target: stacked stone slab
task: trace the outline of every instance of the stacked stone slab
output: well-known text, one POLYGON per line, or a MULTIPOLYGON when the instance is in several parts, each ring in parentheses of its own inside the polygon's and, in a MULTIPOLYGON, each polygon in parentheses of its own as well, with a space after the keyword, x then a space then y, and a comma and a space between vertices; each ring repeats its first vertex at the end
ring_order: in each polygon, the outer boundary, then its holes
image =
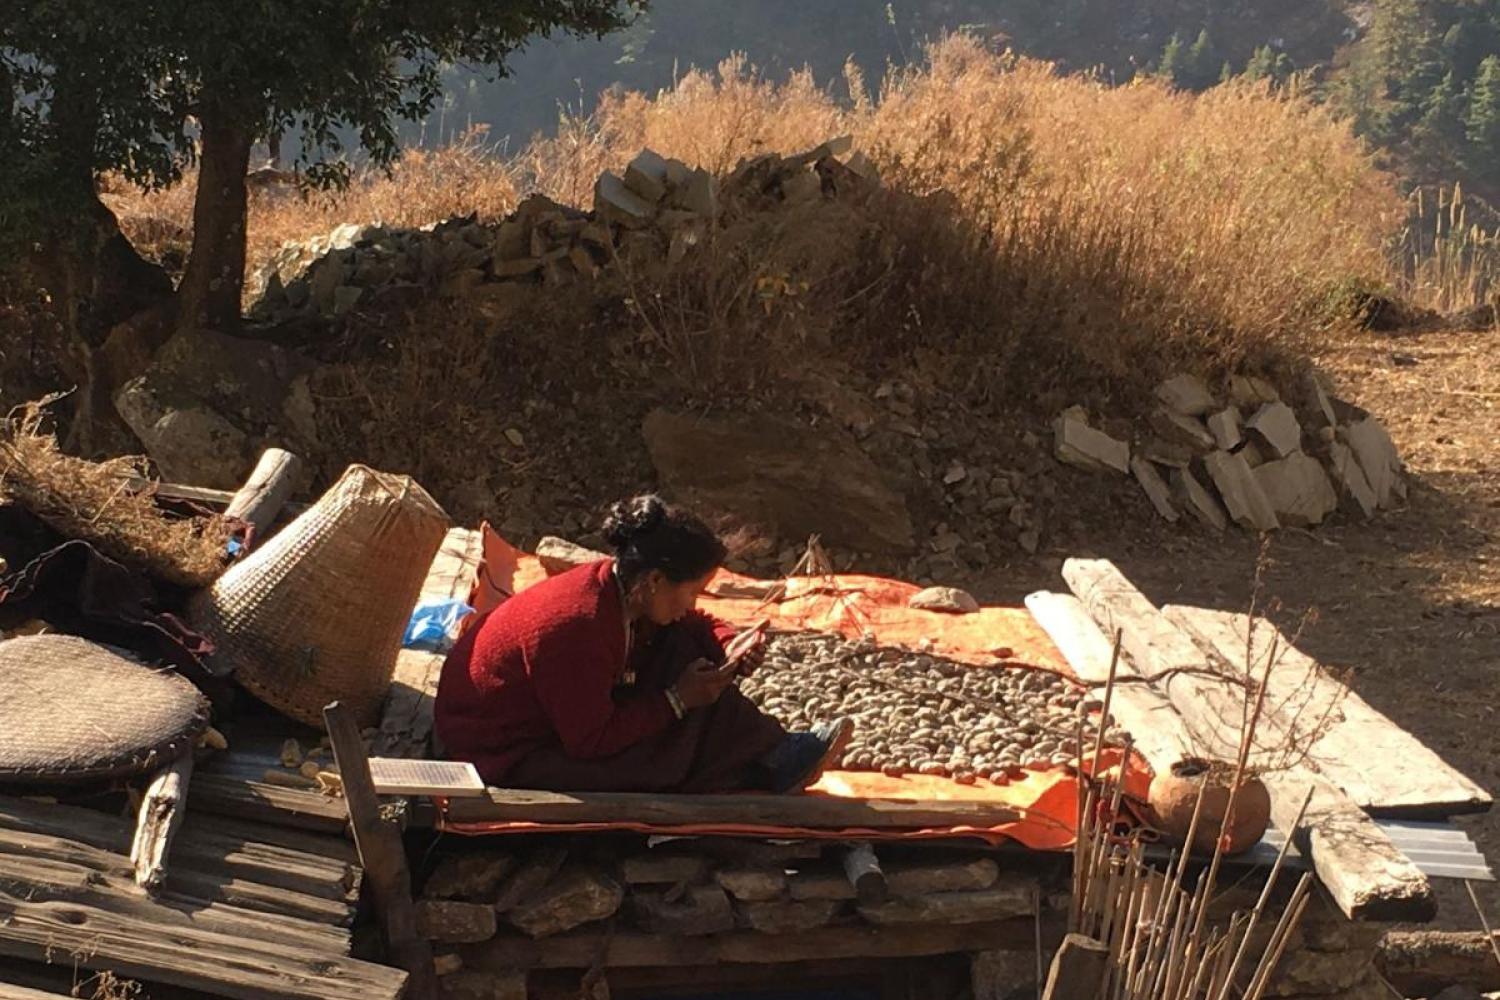
POLYGON ((1233 376, 1219 395, 1204 380, 1183 373, 1161 383, 1154 393, 1156 404, 1134 446, 1089 427, 1086 414, 1077 406, 1065 411, 1054 421, 1055 455, 1065 463, 1095 471, 1125 471, 1128 467, 1158 514, 1171 523, 1179 520, 1182 509, 1210 530, 1221 532, 1232 523, 1256 532, 1317 525, 1339 507, 1365 519, 1404 500, 1406 493, 1400 457, 1387 431, 1365 411, 1329 397, 1315 378, 1309 377, 1304 421, 1266 380, 1245 376, 1233 376))
POLYGON ((474 216, 451 219, 416 229, 345 223, 324 236, 287 244, 248 280, 252 317, 274 324, 301 320, 336 321, 361 309, 412 305, 432 297, 468 300, 498 312, 529 287, 559 287, 596 279, 625 260, 633 265, 669 266, 680 261, 705 241, 714 227, 746 213, 785 210, 818 199, 840 197, 878 182, 878 177, 846 137, 789 158, 771 154, 744 161, 722 182, 708 171, 644 149, 621 173, 605 172, 597 179, 591 211, 564 205, 537 193, 526 198, 509 217, 495 224, 482 223, 474 216))

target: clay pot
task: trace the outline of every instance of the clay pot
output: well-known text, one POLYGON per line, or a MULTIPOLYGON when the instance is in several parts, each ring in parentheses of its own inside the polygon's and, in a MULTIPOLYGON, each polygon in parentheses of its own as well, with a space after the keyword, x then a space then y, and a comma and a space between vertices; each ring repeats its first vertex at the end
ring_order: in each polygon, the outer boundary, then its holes
MULTIPOLYGON (((1202 810, 1192 847, 1192 852, 1207 855, 1214 852, 1229 803, 1234 771, 1232 765, 1214 763, 1201 758, 1185 758, 1172 766, 1170 772, 1155 775, 1149 788, 1149 804, 1155 825, 1174 843, 1181 844, 1186 841, 1200 789, 1204 789, 1202 810)), ((1265 785, 1256 777, 1247 775, 1240 789, 1229 830, 1226 853, 1233 854, 1248 850, 1261 840, 1269 823, 1270 797, 1265 785)))

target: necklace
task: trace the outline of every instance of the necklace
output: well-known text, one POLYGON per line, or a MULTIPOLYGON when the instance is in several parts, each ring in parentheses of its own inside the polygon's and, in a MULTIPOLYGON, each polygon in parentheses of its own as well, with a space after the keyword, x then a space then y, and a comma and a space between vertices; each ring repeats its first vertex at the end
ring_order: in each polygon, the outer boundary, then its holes
POLYGON ((618 571, 618 561, 611 566, 611 574, 619 594, 624 625, 625 651, 625 662, 622 673, 622 681, 625 686, 633 686, 636 682, 636 674, 630 665, 630 658, 633 641, 634 628, 629 610, 625 587, 618 571))

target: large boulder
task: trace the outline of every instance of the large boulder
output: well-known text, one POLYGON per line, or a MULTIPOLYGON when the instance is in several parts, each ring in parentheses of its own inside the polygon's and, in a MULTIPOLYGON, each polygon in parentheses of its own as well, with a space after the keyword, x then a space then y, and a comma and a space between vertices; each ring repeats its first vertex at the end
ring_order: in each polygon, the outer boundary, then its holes
POLYGON ((179 332, 160 349, 145 373, 125 384, 115 395, 115 408, 167 479, 223 489, 238 487, 260 449, 273 444, 306 454, 317 451, 316 411, 309 386, 310 363, 292 352, 266 342, 205 331, 179 332))
POLYGON ((834 430, 815 431, 782 420, 760 417, 739 421, 715 420, 657 409, 644 420, 643 434, 663 486, 669 491, 743 517, 793 539, 819 533, 825 544, 865 552, 906 553, 915 547, 911 519, 902 496, 889 486, 880 470, 847 433, 834 430))

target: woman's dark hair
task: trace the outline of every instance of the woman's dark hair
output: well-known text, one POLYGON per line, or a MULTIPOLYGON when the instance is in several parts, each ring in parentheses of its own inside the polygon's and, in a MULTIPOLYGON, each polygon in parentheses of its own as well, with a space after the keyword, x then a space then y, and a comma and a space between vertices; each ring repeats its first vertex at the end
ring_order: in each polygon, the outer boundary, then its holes
POLYGON ((658 569, 674 584, 700 578, 720 566, 727 556, 727 548, 707 525, 687 511, 667 504, 657 495, 647 494, 614 503, 607 511, 601 531, 614 550, 621 579, 627 586, 645 573, 658 569))

